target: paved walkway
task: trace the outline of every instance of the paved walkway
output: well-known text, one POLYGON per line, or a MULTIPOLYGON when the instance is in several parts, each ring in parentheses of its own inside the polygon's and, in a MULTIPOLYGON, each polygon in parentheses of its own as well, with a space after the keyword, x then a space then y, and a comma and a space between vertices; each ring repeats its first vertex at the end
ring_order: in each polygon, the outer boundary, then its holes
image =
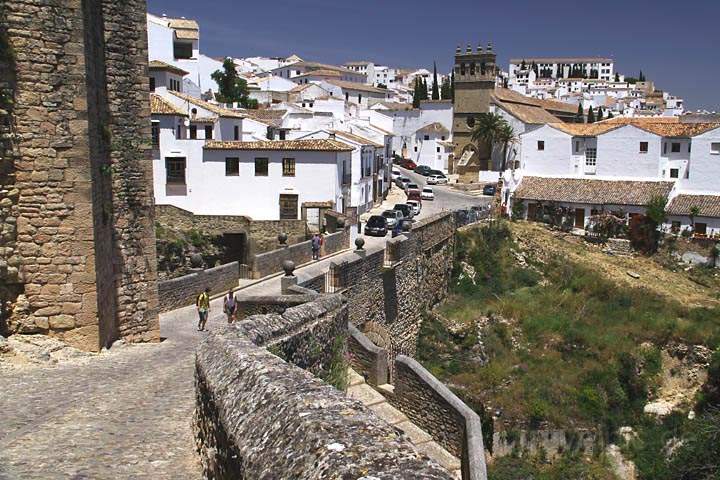
MULTIPOLYGON (((404 432, 415 447, 420 451, 452 473, 456 478, 461 479, 461 465, 460 460, 434 441, 430 435, 410 421, 407 416, 388 403, 384 396, 365 382, 364 378, 350 368, 349 375, 349 385, 347 393, 348 396, 361 402, 375 412, 383 420, 404 432)), ((390 385, 384 385, 379 388, 394 388, 390 385)))
MULTIPOLYGON (((197 479, 201 477, 200 466, 194 448, 191 419, 194 403, 193 388, 194 351, 197 344, 207 333, 197 331, 194 309, 190 306, 161 316, 161 333, 166 339, 160 344, 117 346, 109 352, 52 366, 1 367, 0 375, 0 479, 105 479, 128 478, 197 479)), ((215 301, 208 326, 211 331, 224 323, 220 302, 215 301)))

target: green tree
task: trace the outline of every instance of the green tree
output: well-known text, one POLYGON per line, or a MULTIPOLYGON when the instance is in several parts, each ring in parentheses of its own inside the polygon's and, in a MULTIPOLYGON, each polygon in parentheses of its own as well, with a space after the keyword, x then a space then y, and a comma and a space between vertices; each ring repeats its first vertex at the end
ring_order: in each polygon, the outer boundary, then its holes
POLYGON ((595 117, 592 105, 591 105, 588 110, 587 123, 594 123, 596 119, 595 118, 595 117))
POLYGON ((428 89, 427 80, 423 78, 422 81, 422 100, 428 100, 428 89))
POLYGON ((578 108, 575 119, 576 123, 583 123, 584 121, 584 111, 582 103, 578 103, 578 108))
POLYGON ((451 73, 450 88, 450 98, 454 101, 455 82, 454 71, 454 69, 451 73))
POLYGON ((641 69, 639 73, 638 81, 643 82, 645 82, 646 81, 645 76, 642 71, 641 69))
POLYGON ((437 73, 436 63, 434 61, 433 68, 433 73, 432 94, 432 100, 439 100, 440 98, 440 94, 438 82, 437 73))
POLYGON ((441 84, 440 91, 441 98, 444 100, 452 99, 452 89, 450 81, 450 79, 451 78, 445 77, 442 82, 441 84))
POLYGON ((419 108, 421 99, 421 88, 422 88, 421 84, 421 80, 419 76, 418 75, 415 79, 414 85, 413 96, 413 107, 415 108, 419 108))
POLYGON ((503 151, 503 155, 501 167, 504 170, 506 166, 506 160, 507 148, 511 142, 515 140, 515 133, 511 125, 501 116, 495 113, 482 113, 476 118, 472 133, 472 140, 478 143, 479 148, 484 144, 492 155, 493 148, 498 145, 502 146, 503 151))
POLYGON ((597 120, 595 121, 599 121, 603 120, 604 114, 602 107, 598 107, 597 120))
POLYGON ((615 74, 614 80, 615 82, 619 82, 620 80, 619 74, 617 71, 615 74))
POLYGON ((217 83, 219 92, 216 96, 216 100, 222 103, 228 103, 237 102, 245 108, 257 108, 257 101, 249 98, 249 91, 245 80, 239 77, 233 60, 227 57, 223 63, 223 70, 217 70, 211 74, 211 78, 217 83))
POLYGON ((609 111, 608 113, 608 117, 606 118, 610 119, 614 118, 614 116, 612 112, 613 111, 609 111))
POLYGON ((695 219, 700 213, 700 209, 698 206, 694 205, 690 207, 689 212, 689 217, 691 224, 693 232, 695 231, 695 219))

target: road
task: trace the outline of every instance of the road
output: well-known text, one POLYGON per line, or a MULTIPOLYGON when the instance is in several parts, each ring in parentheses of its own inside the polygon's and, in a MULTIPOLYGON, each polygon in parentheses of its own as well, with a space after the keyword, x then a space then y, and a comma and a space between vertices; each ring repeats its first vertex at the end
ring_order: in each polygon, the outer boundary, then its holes
MULTIPOLYGON (((435 199, 432 201, 424 200, 422 203, 422 211, 419 219, 447 210, 455 210, 469 208, 472 206, 481 206, 485 207, 491 203, 493 197, 487 196, 475 196, 456 191, 448 186, 429 185, 433 188, 435 199)), ((421 188, 425 186, 427 178, 410 170, 395 165, 394 167, 401 171, 402 175, 410 178, 412 182, 418 184, 421 188)))

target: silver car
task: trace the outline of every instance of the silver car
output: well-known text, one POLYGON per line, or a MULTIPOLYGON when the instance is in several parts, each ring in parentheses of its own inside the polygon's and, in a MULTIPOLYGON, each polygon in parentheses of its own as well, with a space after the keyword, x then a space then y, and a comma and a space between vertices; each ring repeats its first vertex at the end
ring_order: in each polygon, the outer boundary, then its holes
POLYGON ((381 214, 386 220, 389 228, 393 228, 398 222, 402 221, 404 217, 402 212, 398 210, 386 210, 381 214))

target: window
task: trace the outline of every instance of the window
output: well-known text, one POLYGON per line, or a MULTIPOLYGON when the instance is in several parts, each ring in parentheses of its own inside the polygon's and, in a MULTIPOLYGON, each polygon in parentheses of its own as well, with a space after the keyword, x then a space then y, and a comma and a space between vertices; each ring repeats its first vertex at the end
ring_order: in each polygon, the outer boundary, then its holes
POLYGON ((268 176, 268 158, 255 158, 255 176, 268 176))
POLYGON ((237 126, 234 126, 234 140, 236 141, 240 141, 239 126, 235 125, 237 126))
POLYGON ((440 147, 436 147, 436 152, 439 153, 440 153, 440 147))
POLYGON ((467 126, 471 128, 473 128, 475 124, 475 118, 471 116, 469 117, 467 117, 466 122, 467 126))
POLYGON ((671 168, 670 171, 670 178, 678 178, 679 176, 679 169, 675 168, 671 168))
POLYGON ((239 176, 239 158, 235 157, 229 157, 225 159, 225 176, 239 176))
POLYGON ((575 141, 575 153, 579 153, 580 149, 580 141, 575 141))
POLYGON ((166 184, 186 184, 185 172, 186 168, 186 159, 183 157, 166 157, 165 163, 166 167, 166 184))
POLYGON ((153 92, 155 91, 155 79, 154 77, 150 77, 149 79, 149 83, 150 91, 153 92))
POLYGON ((279 215, 281 220, 291 219, 296 220, 298 216, 298 195, 281 194, 279 200, 280 206, 280 210, 279 215))
POLYGON ((182 139, 182 126, 178 124, 176 134, 176 139, 182 139))
POLYGON ((173 46, 174 52, 174 58, 179 59, 188 59, 192 58, 192 43, 174 42, 173 46))
POLYGON ((674 233, 679 233, 681 228, 681 222, 679 221, 672 221, 671 224, 671 231, 674 233))
POLYGON ((195 125, 190 125, 189 130, 189 138, 192 139, 197 139, 197 126, 195 125))
POLYGON ((296 162, 294 158, 283 158, 282 165, 282 175, 285 176, 294 177, 295 175, 296 162))
POLYGON ((445 141, 445 136, 443 136, 445 135, 441 136, 441 140, 444 141, 445 141))
POLYGON ((152 122, 151 126, 152 140, 152 145, 154 149, 158 149, 159 148, 160 138, 160 127, 159 122, 152 122))
POLYGON ((681 150, 681 144, 678 142, 672 142, 671 147, 671 152, 674 153, 679 153, 681 150))
POLYGON ((279 133, 279 139, 282 140, 286 140, 286 131, 284 130, 280 130, 279 133))
POLYGON ((710 153, 714 155, 720 155, 720 142, 712 142, 710 148, 710 153))
POLYGON ((213 137, 213 126, 209 125, 208 125, 204 127, 205 129, 205 139, 212 139, 213 137))
POLYGON ((663 143, 663 154, 667 154, 667 143, 663 143))
POLYGON ((417 152, 418 150, 417 146, 414 147, 414 152, 417 152))
POLYGON ((425 140, 429 140, 430 139, 429 135, 424 135, 423 139, 425 140))
POLYGON ((699 222, 695 222, 694 227, 694 233, 697 234, 702 235, 706 235, 707 229, 707 224, 705 223, 699 222))
POLYGON ((648 150, 649 146, 648 142, 640 142, 640 144, 639 149, 640 153, 648 153, 648 150))
POLYGON ((591 167, 597 166, 596 165, 596 159, 597 149, 595 148, 586 148, 585 156, 585 160, 586 166, 591 167))
POLYGON ((544 151, 545 143, 544 141, 538 141, 537 144, 537 150, 540 151, 544 151))

